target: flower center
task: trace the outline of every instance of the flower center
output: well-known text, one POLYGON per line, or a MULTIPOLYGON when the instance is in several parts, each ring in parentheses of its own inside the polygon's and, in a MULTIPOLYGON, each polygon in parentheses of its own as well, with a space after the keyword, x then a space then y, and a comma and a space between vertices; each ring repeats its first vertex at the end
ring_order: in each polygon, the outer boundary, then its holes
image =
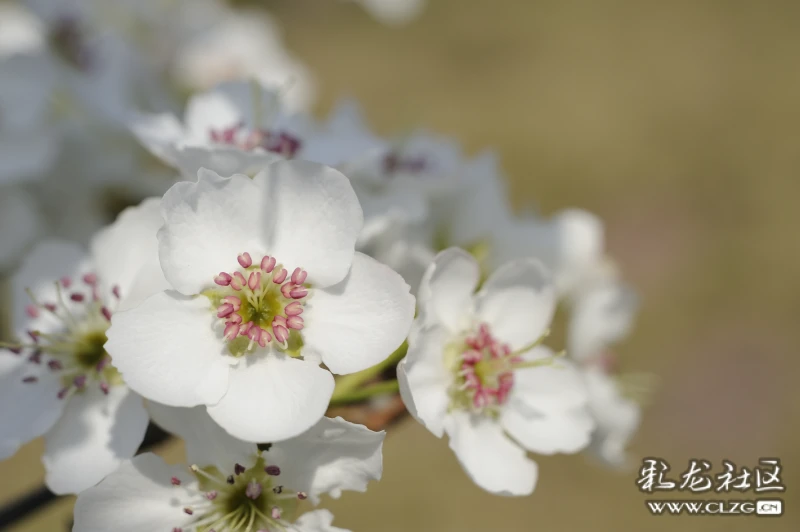
POLYGON ((248 130, 243 122, 233 126, 217 130, 213 129, 209 130, 210 140, 215 143, 232 146, 244 151, 252 151, 256 149, 262 149, 266 151, 279 154, 289 158, 294 157, 301 146, 301 142, 299 138, 284 131, 272 131, 265 129, 248 130))
MULTIPOLYGON (((214 466, 202 468, 194 465, 190 468, 198 481, 199 491, 198 498, 182 509, 184 513, 195 518, 189 529, 198 532, 225 531, 262 531, 287 530, 291 525, 283 519, 284 514, 294 509, 298 500, 307 499, 306 493, 286 491, 279 483, 280 468, 274 465, 267 465, 263 457, 259 457, 254 466, 248 469, 238 464, 234 466, 233 473, 226 476, 214 466)), ((174 486, 181 486, 181 481, 174 476, 171 481, 174 486)), ((184 528, 176 527, 172 532, 183 532, 184 528)))
MULTIPOLYGON (((110 324, 111 312, 100 296, 97 275, 90 273, 85 275, 76 284, 71 278, 65 277, 55 283, 56 297, 54 301, 39 301, 28 291, 32 303, 26 307, 26 313, 32 319, 45 318, 54 319, 62 325, 54 331, 44 332, 34 329, 27 331, 31 341, 6 344, 0 344, 17 356, 26 356, 28 363, 38 366, 46 364, 49 370, 59 374, 62 385, 57 397, 64 399, 75 393, 83 392, 89 385, 97 385, 107 395, 111 385, 121 384, 122 380, 118 372, 110 363, 110 358, 104 347, 107 339, 106 332, 110 324)), ((38 383, 38 377, 30 375, 23 377, 23 383, 38 383)), ((119 290, 116 286, 112 291, 114 299, 119 299, 119 290)))
POLYGON ((514 384, 513 365, 521 361, 517 356, 513 356, 511 348, 506 344, 501 342, 492 335, 487 324, 480 324, 476 332, 467 336, 463 342, 457 368, 458 374, 457 385, 462 397, 460 402, 471 409, 480 411, 501 405, 505 403, 514 384))
POLYGON ((210 299, 218 317, 224 325, 223 336, 229 343, 229 350, 234 357, 243 355, 259 346, 264 347, 274 341, 285 350, 295 347, 302 341, 296 333, 303 329, 304 323, 301 315, 309 296, 310 285, 306 284, 307 272, 299 267, 294 269, 291 275, 274 257, 264 256, 258 264, 254 263, 250 254, 246 252, 238 255, 237 260, 241 268, 230 273, 222 272, 213 280, 218 287, 203 293, 210 299))
POLYGON ((519 369, 552 364, 553 358, 525 361, 522 355, 540 344, 547 336, 547 332, 530 345, 516 351, 493 335, 488 324, 482 322, 475 330, 446 348, 449 365, 455 376, 454 382, 450 392, 451 400, 450 409, 464 409, 483 414, 496 415, 500 407, 507 402, 514 385, 514 371, 519 369))

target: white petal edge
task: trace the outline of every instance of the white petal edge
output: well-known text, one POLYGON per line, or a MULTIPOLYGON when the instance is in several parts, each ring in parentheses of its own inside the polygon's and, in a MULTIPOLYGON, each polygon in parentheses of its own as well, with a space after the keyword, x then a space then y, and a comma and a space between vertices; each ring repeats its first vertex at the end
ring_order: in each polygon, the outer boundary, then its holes
POLYGON ((424 275, 418 291, 418 300, 421 318, 427 323, 441 323, 453 334, 461 332, 470 322, 474 306, 473 299, 480 277, 480 269, 476 260, 467 252, 459 248, 450 248, 439 253, 424 275))
POLYGON ((320 354, 323 361, 333 373, 344 374, 356 372, 378 364, 388 357, 400 346, 407 336, 414 318, 415 300, 403 278, 388 267, 361 253, 356 253, 347 277, 334 286, 314 291, 303 315, 305 323, 302 335, 306 348, 320 354))
POLYGON ((524 347, 538 340, 547 330, 554 314, 556 303, 556 294, 548 273, 543 265, 536 259, 522 259, 507 263, 492 274, 483 286, 477 296, 477 314, 480 319, 488 324, 493 335, 516 350, 524 347))
POLYGON ((291 272, 296 266, 307 270, 309 283, 319 288, 327 287, 339 282, 346 276, 352 262, 358 236, 363 226, 363 212, 349 180, 336 169, 307 161, 293 160, 276 162, 257 175, 254 180, 266 202, 261 207, 270 214, 272 227, 268 227, 265 235, 267 248, 291 272))
POLYGON ((134 456, 144 437, 149 419, 139 396, 123 386, 112 386, 107 396, 97 387, 92 387, 70 398, 60 420, 45 437, 46 448, 43 457, 46 473, 45 482, 49 489, 57 494, 78 493, 96 484, 115 470, 124 461, 134 456))
POLYGON ((169 405, 187 407, 218 402, 226 392, 228 385, 228 369, 230 358, 220 332, 212 329, 215 316, 211 311, 208 299, 204 297, 189 298, 172 291, 155 294, 135 308, 114 314, 107 336, 106 350, 128 385, 143 397, 169 405))
POLYGON ((100 280, 106 288, 106 293, 110 292, 115 285, 119 287, 123 299, 130 294, 137 279, 143 270, 147 269, 149 275, 156 274, 163 278, 158 261, 158 245, 157 232, 164 223, 161 213, 161 198, 148 198, 137 206, 128 208, 122 211, 114 223, 97 233, 92 240, 90 247, 93 262, 100 280))
POLYGON ((351 532, 348 530, 332 526, 334 516, 329 510, 321 509, 302 514, 294 524, 294 529, 298 532, 351 532))
POLYGON ((256 442, 276 442, 296 436, 309 429, 322 418, 327 409, 334 387, 333 375, 311 362, 292 358, 283 354, 271 352, 259 354, 251 354, 241 359, 237 365, 231 367, 228 392, 216 405, 207 407, 209 415, 232 436, 245 441, 256 442))
POLYGON ((255 444, 241 441, 233 437, 218 425, 208 414, 205 407, 182 408, 170 407, 150 400, 146 407, 153 421, 163 429, 178 436, 185 441, 187 462, 202 467, 213 465, 221 472, 234 471, 234 467, 237 463, 247 468, 252 467, 257 459, 258 449, 255 444))
POLYGON ((386 432, 374 432, 361 425, 348 422, 340 417, 332 418, 323 417, 316 425, 299 436, 273 445, 264 455, 267 462, 281 467, 281 483, 293 490, 306 492, 313 504, 318 504, 320 495, 325 494, 338 498, 343 490, 365 492, 370 480, 379 480, 382 473, 382 446, 386 432))
POLYGON ((456 455, 463 468, 478 486, 491 493, 507 496, 522 496, 531 494, 537 481, 538 469, 536 463, 526 457, 525 451, 510 440, 504 433, 500 425, 491 419, 457 411, 446 419, 445 429, 450 439, 449 445, 456 455))
POLYGON ((27 361, 27 354, 16 355, 6 350, 0 350, 0 404, 7 405, 0 410, 0 461, 15 455, 20 446, 44 434, 52 428, 62 414, 65 402, 57 397, 62 384, 57 374, 48 370, 46 366, 32 364, 27 361), (21 380, 27 377, 37 377, 37 382, 26 383, 21 380))
POLYGON ((261 192, 247 176, 237 174, 226 179, 207 169, 198 171, 198 182, 181 182, 172 186, 162 198, 162 213, 165 223, 158 233, 160 263, 166 278, 175 289, 186 295, 198 294, 206 288, 214 286, 214 279, 220 272, 238 269, 237 256, 248 251, 254 258, 265 253, 261 236, 265 224, 269 225, 269 221, 263 218, 273 216, 265 208, 261 192))
POLYGON ((448 389, 453 380, 453 375, 449 373, 445 363, 445 355, 444 351, 449 339, 447 331, 443 327, 433 326, 420 328, 415 324, 409 343, 408 354, 398 366, 398 378, 402 398, 412 416, 438 437, 442 437, 444 430, 444 424, 450 401, 448 389))
POLYGON ((75 505, 73 531, 78 532, 107 532, 111 530, 118 532, 167 531, 188 525, 195 518, 184 513, 183 509, 191 496, 188 491, 196 481, 186 473, 183 467, 167 465, 161 458, 151 453, 145 453, 125 462, 113 473, 96 486, 88 489, 79 495, 75 505), (182 480, 182 486, 172 486, 172 476, 182 480))

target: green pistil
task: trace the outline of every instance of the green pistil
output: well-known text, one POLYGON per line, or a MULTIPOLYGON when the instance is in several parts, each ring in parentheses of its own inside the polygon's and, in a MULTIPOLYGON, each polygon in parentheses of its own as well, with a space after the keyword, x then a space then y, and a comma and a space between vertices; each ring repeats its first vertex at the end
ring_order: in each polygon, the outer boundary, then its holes
POLYGON ((86 334, 75 342, 75 359, 80 366, 88 370, 94 369, 108 355, 104 347, 107 340, 105 331, 95 331, 86 334))

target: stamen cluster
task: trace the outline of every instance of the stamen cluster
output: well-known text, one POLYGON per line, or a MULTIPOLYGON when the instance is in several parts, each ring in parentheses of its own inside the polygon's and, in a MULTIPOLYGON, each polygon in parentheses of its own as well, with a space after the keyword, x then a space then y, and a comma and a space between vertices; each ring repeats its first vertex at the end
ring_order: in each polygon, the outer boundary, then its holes
MULTIPOLYGON (((100 296, 97 277, 93 272, 81 276, 80 282, 75 282, 69 277, 64 277, 55 283, 55 301, 38 301, 29 290, 32 303, 26 307, 26 313, 30 319, 37 319, 46 314, 62 323, 62 329, 45 332, 31 329, 27 331, 31 342, 8 344, 8 349, 17 356, 27 355, 27 362, 37 365, 47 364, 48 370, 59 373, 63 386, 58 393, 59 399, 65 399, 74 393, 84 391, 89 385, 96 384, 105 394, 109 394, 110 386, 120 382, 120 378, 104 348, 106 340, 106 331, 110 325, 111 311, 100 296)), ((24 383, 35 383, 39 380, 34 374, 22 378, 24 383)), ((120 295, 119 290, 116 286, 112 291, 113 297, 118 300, 120 295)))
MULTIPOLYGON (((297 501, 307 499, 307 494, 300 492, 291 492, 275 481, 282 471, 277 465, 266 465, 264 458, 259 458, 254 466, 248 469, 239 464, 235 464, 232 474, 226 476, 215 467, 200 468, 194 464, 190 469, 198 480, 199 491, 196 498, 182 509, 185 514, 195 517, 189 528, 174 527, 172 532, 184 532, 189 530, 208 532, 229 532, 244 531, 267 532, 277 530, 286 530, 290 524, 283 519, 284 515, 297 501)), ((175 486, 182 486, 182 481, 176 477, 171 477, 171 483, 175 486)))
POLYGON ((295 156, 301 146, 300 139, 284 131, 277 132, 264 129, 247 130, 244 123, 240 123, 231 127, 220 130, 210 130, 209 134, 212 142, 236 147, 245 151, 251 151, 258 148, 290 158, 295 156))
POLYGON ((285 348, 292 330, 301 331, 304 325, 302 315, 309 291, 305 283, 308 272, 298 267, 289 275, 288 270, 278 263, 274 257, 264 256, 256 266, 250 254, 246 252, 236 257, 241 269, 231 273, 221 272, 214 280, 215 284, 223 288, 215 291, 211 298, 216 304, 216 314, 224 323, 223 337, 231 342, 243 337, 250 340, 245 350, 251 350, 257 345, 265 347, 274 339, 285 348))
POLYGON ((467 394, 472 408, 476 410, 482 410, 500 405, 505 403, 514 384, 513 365, 522 361, 517 354, 513 353, 509 345, 501 342, 493 337, 487 324, 480 324, 476 333, 466 337, 464 341, 464 350, 460 357, 459 375, 461 379, 459 390, 467 394))

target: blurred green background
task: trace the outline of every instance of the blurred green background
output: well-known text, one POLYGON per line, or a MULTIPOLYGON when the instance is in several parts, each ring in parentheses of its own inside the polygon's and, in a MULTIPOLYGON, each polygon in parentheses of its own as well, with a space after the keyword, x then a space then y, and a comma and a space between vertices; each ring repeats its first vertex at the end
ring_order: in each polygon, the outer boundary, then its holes
MULTIPOLYGON (((423 15, 406 27, 388 28, 376 23, 356 5, 332 0, 280 0, 264 2, 283 27, 288 47, 316 73, 321 99, 317 110, 325 113, 339 96, 357 96, 377 130, 387 134, 423 125, 461 139, 470 151, 494 146, 508 175, 516 208, 535 206, 547 214, 572 205, 594 211, 606 221, 608 247, 642 297, 642 309, 632 336, 618 347, 624 369, 658 374, 661 382, 631 450, 634 456, 662 456, 682 472, 689 457, 710 459, 718 468, 723 457, 753 467, 762 455, 783 459, 786 509, 783 518, 650 516, 635 483, 636 471, 612 472, 580 456, 541 457, 539 486, 531 498, 493 498, 470 483, 446 445, 409 419, 392 428, 384 449, 384 478, 365 494, 349 494, 327 505, 337 515, 334 524, 357 532, 651 530, 655 531, 800 530, 800 394, 796 381, 800 364, 800 290, 796 279, 800 269, 800 143, 800 3, 791 1, 648 1, 432 0, 423 15)), ((0 505, 41 482, 40 441, 0 466, 0 505)), ((64 500, 11 531, 64 531, 72 502, 64 500)))

